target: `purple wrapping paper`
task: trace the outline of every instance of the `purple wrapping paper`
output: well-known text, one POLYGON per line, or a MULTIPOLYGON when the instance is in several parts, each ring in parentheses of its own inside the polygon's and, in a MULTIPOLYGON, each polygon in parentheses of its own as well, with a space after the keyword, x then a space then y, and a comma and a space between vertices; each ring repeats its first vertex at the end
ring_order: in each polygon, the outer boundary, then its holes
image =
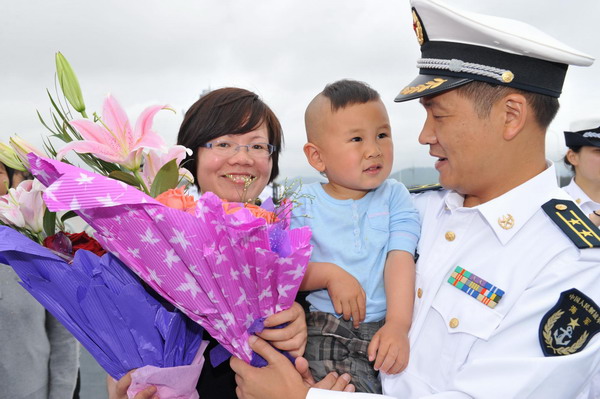
POLYGON ((140 282, 117 258, 108 253, 100 257, 88 251, 82 250, 77 251, 72 264, 67 263, 47 249, 8 227, 0 225, 0 262, 9 264, 22 280, 21 285, 67 328, 113 378, 119 379, 131 369, 149 365, 160 367, 172 367, 191 364, 200 347, 202 330, 198 325, 189 321, 178 311, 169 311, 145 291, 140 282))
POLYGON ((123 183, 69 165, 30 154, 32 173, 48 187, 44 198, 51 211, 74 210, 97 231, 95 237, 105 248, 117 256, 157 292, 196 322, 201 325, 231 353, 250 363, 253 354, 247 342, 249 335, 248 329, 256 320, 290 307, 294 300, 311 253, 309 228, 288 230, 285 219, 269 226, 264 219, 254 217, 246 208, 231 215, 225 213, 220 199, 211 193, 204 194, 198 202, 195 215, 167 207, 134 188, 123 183))

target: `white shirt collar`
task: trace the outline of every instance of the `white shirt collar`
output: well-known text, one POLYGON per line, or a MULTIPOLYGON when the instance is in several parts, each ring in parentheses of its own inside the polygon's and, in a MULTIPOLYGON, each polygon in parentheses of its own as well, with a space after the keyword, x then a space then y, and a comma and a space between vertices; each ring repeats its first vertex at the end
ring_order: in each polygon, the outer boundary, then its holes
MULTIPOLYGON (((559 188, 554 165, 551 161, 547 161, 547 168, 541 173, 497 198, 469 209, 479 212, 495 233, 500 242, 504 245, 521 229, 534 214, 540 210, 542 205, 552 198, 569 199, 568 195, 559 188)), ((445 206, 451 211, 460 208, 464 210, 469 208, 462 208, 465 197, 453 191, 449 191, 444 200, 445 206)))

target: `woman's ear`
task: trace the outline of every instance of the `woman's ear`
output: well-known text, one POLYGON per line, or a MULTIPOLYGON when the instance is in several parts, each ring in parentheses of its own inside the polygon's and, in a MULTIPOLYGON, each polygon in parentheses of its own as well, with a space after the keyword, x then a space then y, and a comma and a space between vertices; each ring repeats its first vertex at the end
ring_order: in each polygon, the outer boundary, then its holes
POLYGON ((578 166, 579 162, 579 160, 578 153, 570 149, 568 149, 566 155, 566 157, 570 164, 574 166, 574 167, 578 166))
POLYGON ((325 164, 322 159, 320 151, 317 145, 309 142, 304 145, 303 149, 306 157, 310 165, 315 169, 320 172, 325 172, 325 164))
POLYGON ((527 100, 522 94, 513 93, 508 95, 502 100, 503 110, 505 114, 504 129, 503 135, 504 139, 509 141, 513 139, 521 132, 527 121, 529 114, 529 110, 527 100))

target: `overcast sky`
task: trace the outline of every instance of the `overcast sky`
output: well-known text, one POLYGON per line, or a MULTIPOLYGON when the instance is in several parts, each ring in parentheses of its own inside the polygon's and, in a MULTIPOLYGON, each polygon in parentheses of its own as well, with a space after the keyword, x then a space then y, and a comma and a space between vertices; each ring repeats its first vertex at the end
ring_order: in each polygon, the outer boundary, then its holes
MULTIPOLYGON (((308 166, 301 149, 305 141, 303 119, 304 107, 327 83, 343 78, 363 80, 380 92, 390 115, 395 143, 394 171, 413 166, 432 166, 427 147, 416 144, 425 113, 417 102, 395 104, 392 99, 417 73, 415 62, 419 55, 408 0, 108 0, 96 1, 36 0, 18 1, 0 0, 0 138, 4 143, 14 133, 41 146, 40 135, 47 134, 37 119, 36 110, 48 117, 50 106, 45 90, 54 90, 54 53, 61 50, 78 74, 88 110, 100 112, 104 95, 111 93, 122 103, 133 121, 147 105, 170 104, 177 112, 162 111, 155 119, 155 129, 170 143, 174 143, 184 110, 192 104, 203 90, 231 86, 243 87, 256 92, 271 106, 282 122, 286 144, 282 159, 282 176, 317 176, 308 166)), ((503 0, 447 0, 451 4, 474 11, 523 20, 556 37, 572 47, 600 58, 600 38, 598 32, 599 0, 503 0)), ((565 151, 562 133, 575 119, 600 118, 600 61, 590 68, 571 67, 561 95, 561 110, 548 135, 548 156, 556 161, 565 151)))

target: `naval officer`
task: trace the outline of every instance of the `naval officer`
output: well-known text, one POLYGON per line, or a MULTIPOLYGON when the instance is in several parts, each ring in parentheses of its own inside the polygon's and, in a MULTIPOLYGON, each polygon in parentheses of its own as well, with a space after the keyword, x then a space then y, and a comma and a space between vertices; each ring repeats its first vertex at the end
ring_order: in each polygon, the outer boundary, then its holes
MULTIPOLYGON (((461 11, 438 0, 412 0, 413 25, 423 55, 417 64, 421 74, 396 97, 396 102, 419 99, 427 114, 418 142, 429 147, 444 190, 423 192, 415 197, 423 222, 418 261, 413 322, 410 335, 411 354, 408 368, 399 375, 382 375, 383 394, 396 398, 444 399, 483 398, 592 398, 590 382, 599 369, 600 353, 600 232, 557 184, 554 165, 545 158, 545 132, 560 107, 558 101, 569 65, 589 66, 594 59, 521 22, 461 11)), ((231 364, 237 374, 238 396, 243 399, 258 398, 375 398, 380 396, 309 388, 290 364, 262 340, 251 340, 252 348, 269 360, 269 366, 258 370, 234 358, 231 364)))

